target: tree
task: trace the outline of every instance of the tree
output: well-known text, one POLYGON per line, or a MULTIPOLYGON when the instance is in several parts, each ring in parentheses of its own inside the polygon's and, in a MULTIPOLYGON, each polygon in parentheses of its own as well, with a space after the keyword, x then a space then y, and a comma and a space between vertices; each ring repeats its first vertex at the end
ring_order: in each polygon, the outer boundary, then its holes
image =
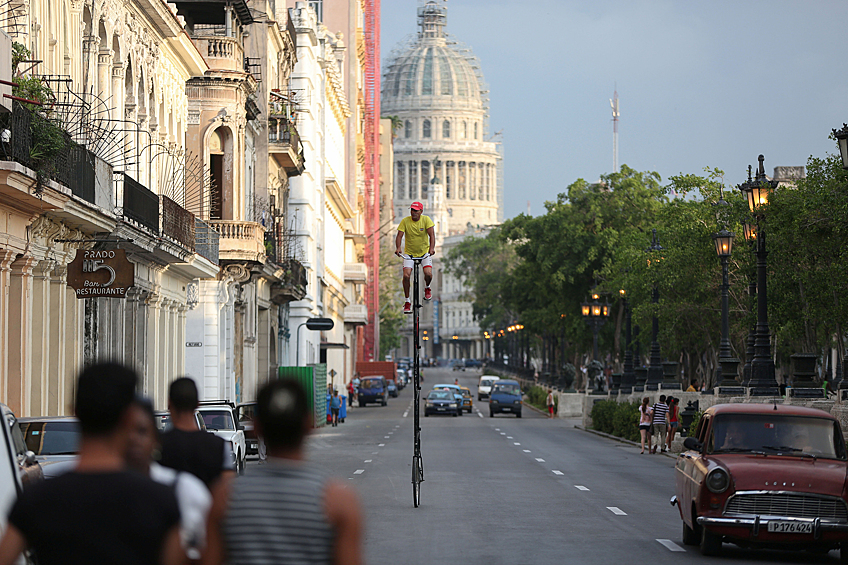
POLYGON ((380 355, 384 360, 386 353, 400 346, 401 342, 400 330, 403 320, 402 306, 399 299, 400 293, 400 279, 396 276, 402 261, 386 248, 381 248, 380 255, 380 302, 381 306, 379 314, 380 326, 380 340, 379 347, 380 355))

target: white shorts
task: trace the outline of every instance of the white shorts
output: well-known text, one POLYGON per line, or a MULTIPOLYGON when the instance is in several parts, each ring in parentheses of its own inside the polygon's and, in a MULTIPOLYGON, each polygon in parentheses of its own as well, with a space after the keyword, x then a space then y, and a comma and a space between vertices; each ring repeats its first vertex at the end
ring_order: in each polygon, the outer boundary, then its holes
MULTIPOLYGON (((403 260, 403 269, 412 269, 414 266, 414 260, 405 258, 403 260)), ((421 261, 422 267, 432 267, 432 257, 427 257, 421 261)))

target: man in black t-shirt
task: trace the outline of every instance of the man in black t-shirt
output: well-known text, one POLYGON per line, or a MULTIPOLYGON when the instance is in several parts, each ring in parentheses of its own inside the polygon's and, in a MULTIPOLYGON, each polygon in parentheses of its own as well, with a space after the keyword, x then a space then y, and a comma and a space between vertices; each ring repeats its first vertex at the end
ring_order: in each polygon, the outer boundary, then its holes
POLYGON ((116 363, 89 366, 79 377, 74 411, 79 420, 81 439, 77 465, 73 471, 31 486, 23 492, 13 506, 8 519, 9 526, 0 544, 0 565, 11 565, 26 547, 33 549, 41 565, 86 564, 147 565, 180 563, 186 558, 179 541, 179 511, 173 490, 138 474, 125 470, 125 458, 131 422, 130 409, 138 376, 131 370, 116 363))

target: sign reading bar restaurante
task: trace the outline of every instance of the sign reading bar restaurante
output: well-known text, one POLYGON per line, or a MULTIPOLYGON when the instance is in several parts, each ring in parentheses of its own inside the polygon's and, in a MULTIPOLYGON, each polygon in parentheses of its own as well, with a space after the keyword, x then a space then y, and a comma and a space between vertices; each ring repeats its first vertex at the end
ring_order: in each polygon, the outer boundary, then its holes
POLYGON ((77 250, 76 256, 72 262, 68 265, 67 280, 68 285, 74 289, 78 299, 99 297, 118 298, 125 298, 128 289, 133 286, 134 276, 134 264, 127 259, 125 250, 115 249, 111 250, 77 250))

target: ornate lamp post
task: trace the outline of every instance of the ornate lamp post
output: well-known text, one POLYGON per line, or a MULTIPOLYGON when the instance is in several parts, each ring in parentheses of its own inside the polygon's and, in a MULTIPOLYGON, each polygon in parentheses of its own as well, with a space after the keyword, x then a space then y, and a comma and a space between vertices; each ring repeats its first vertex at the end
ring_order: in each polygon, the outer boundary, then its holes
POLYGON ((631 338, 632 337, 631 330, 632 312, 627 297, 626 289, 620 289, 619 293, 624 305, 625 311, 625 348, 624 369, 621 382, 620 391, 625 394, 631 393, 636 382, 636 378, 633 361, 633 352, 631 338))
MULTIPOLYGON (((743 370, 742 386, 748 388, 751 376, 751 365, 754 355, 754 345, 756 337, 756 322, 749 330, 746 342, 746 361, 743 370)), ((756 225, 751 223, 745 222, 743 227, 744 233, 744 237, 753 252, 756 248, 756 225)), ((749 275, 749 287, 748 292, 750 297, 755 297, 757 292, 756 279, 756 267, 749 275)))
POLYGON ((591 296, 593 301, 581 304, 581 311, 585 321, 593 329, 593 361, 597 361, 599 356, 598 347, 598 334, 599 330, 604 324, 609 314, 609 304, 599 302, 600 295, 593 289, 591 296))
POLYGON ((775 369, 770 350, 770 332, 768 324, 767 297, 767 268, 766 233, 764 227, 764 208, 768 203, 769 196, 779 182, 767 180, 764 168, 764 155, 758 156, 759 166, 755 179, 742 184, 739 188, 747 198, 750 210, 757 219, 756 255, 757 259, 757 326, 753 359, 751 363, 751 377, 748 385, 751 389, 751 394, 762 396, 775 396, 779 393, 778 384, 775 378, 775 369))
POLYGON ((844 169, 848 169, 848 124, 844 124, 841 130, 832 129, 833 133, 837 140, 844 169))
POLYGON ((732 250, 733 242, 735 235, 723 228, 720 232, 713 234, 714 243, 722 266, 721 303, 722 312, 721 331, 721 338, 719 350, 720 377, 719 384, 719 393, 733 393, 737 394, 742 392, 741 387, 737 390, 728 390, 728 387, 733 387, 737 385, 736 379, 739 360, 732 357, 729 338, 729 288, 728 265, 732 250))
MULTIPOLYGON (((658 390, 660 384, 663 380, 663 370, 660 346, 658 342, 658 336, 659 326, 655 308, 652 318, 652 339, 650 353, 650 358, 645 389, 648 390, 658 390)), ((652 242, 646 251, 652 256, 656 253, 663 251, 664 248, 659 244, 657 231, 654 227, 652 231, 652 242)), ((656 305, 659 301, 659 291, 655 283, 652 289, 652 303, 656 305)), ((648 258, 648 264, 650 265, 652 259, 648 258)))

